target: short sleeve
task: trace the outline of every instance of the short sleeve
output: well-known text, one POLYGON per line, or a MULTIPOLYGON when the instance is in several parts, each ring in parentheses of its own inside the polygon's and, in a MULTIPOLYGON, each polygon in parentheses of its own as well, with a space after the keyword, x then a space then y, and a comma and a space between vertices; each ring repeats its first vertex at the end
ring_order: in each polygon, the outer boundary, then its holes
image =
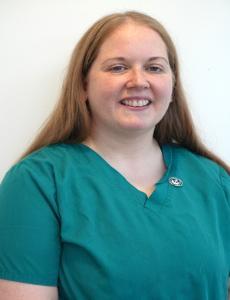
MULTIPOLYGON (((222 186, 225 196, 225 198, 227 202, 229 210, 230 212, 230 176, 222 167, 220 170, 220 178, 222 186)), ((230 277, 230 246, 229 241, 230 239, 229 234, 228 234, 227 239, 228 245, 228 252, 227 250, 228 256, 227 254, 229 265, 229 279, 230 277)), ((229 228, 230 224, 229 223, 227 227, 229 228)), ((230 220, 230 214, 229 216, 229 222, 230 220)), ((229 288, 230 286, 230 280, 229 282, 229 288)), ((228 229, 228 233, 229 233, 230 231, 228 229)))
POLYGON ((59 223, 58 208, 56 202, 55 182, 52 167, 48 163, 34 160, 31 158, 23 161, 16 165, 7 173, 0 186, 0 278, 3 279, 42 285, 56 286, 58 277, 60 249, 59 232, 59 223))
POLYGON ((230 208, 230 176, 222 167, 220 170, 220 175, 221 183, 223 188, 224 194, 225 192, 226 199, 229 205, 230 208))

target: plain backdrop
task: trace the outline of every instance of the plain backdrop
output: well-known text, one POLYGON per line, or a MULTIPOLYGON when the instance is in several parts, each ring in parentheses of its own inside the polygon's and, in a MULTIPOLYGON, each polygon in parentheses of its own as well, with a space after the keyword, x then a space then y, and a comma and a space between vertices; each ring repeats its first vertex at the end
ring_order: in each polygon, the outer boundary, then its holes
POLYGON ((105 14, 128 10, 137 10, 151 15, 163 23, 171 35, 177 47, 181 64, 182 76, 189 104, 196 124, 200 134, 207 145, 230 164, 230 144, 229 140, 230 116, 230 0, 142 0, 113 0, 86 0, 82 1, 72 0, 0 0, 0 7, 0 137, 1 142, 0 169, 0 180, 8 169, 32 141, 38 130, 53 108, 58 98, 63 80, 72 50, 80 37, 90 25, 105 14))

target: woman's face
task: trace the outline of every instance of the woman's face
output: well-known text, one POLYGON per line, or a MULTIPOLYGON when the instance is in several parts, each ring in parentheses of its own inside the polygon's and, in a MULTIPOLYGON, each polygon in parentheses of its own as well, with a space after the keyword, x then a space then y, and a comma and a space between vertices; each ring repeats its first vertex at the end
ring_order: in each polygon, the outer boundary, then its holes
POLYGON ((173 85, 172 73, 169 64, 166 46, 158 33, 147 27, 137 24, 133 22, 129 22, 118 27, 105 41, 99 50, 98 56, 93 63, 89 71, 86 82, 86 92, 92 116, 92 125, 94 130, 102 132, 115 132, 120 133, 129 132, 153 132, 156 124, 160 121, 166 112, 171 101, 173 85))

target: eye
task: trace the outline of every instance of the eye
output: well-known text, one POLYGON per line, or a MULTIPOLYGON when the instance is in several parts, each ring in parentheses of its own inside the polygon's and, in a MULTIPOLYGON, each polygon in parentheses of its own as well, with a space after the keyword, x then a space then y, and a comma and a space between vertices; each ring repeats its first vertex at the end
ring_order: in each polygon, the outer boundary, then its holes
POLYGON ((115 66, 111 66, 109 69, 111 72, 118 73, 125 71, 127 68, 126 66, 122 65, 113 65, 115 66))
POLYGON ((154 73, 159 73, 163 72, 163 67, 156 65, 149 65, 151 66, 147 66, 146 69, 151 72, 154 73))

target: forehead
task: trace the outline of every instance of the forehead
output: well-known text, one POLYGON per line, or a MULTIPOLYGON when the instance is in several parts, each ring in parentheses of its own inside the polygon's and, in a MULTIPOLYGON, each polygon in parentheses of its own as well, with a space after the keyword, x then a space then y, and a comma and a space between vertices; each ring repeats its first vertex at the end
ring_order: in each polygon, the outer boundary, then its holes
POLYGON ((123 55, 126 53, 141 55, 159 56, 163 56, 167 57, 167 49, 165 44, 163 40, 157 32, 147 26, 138 24, 134 22, 129 22, 121 25, 117 28, 110 34, 108 36, 102 44, 99 50, 98 57, 102 56, 119 55, 123 55))

